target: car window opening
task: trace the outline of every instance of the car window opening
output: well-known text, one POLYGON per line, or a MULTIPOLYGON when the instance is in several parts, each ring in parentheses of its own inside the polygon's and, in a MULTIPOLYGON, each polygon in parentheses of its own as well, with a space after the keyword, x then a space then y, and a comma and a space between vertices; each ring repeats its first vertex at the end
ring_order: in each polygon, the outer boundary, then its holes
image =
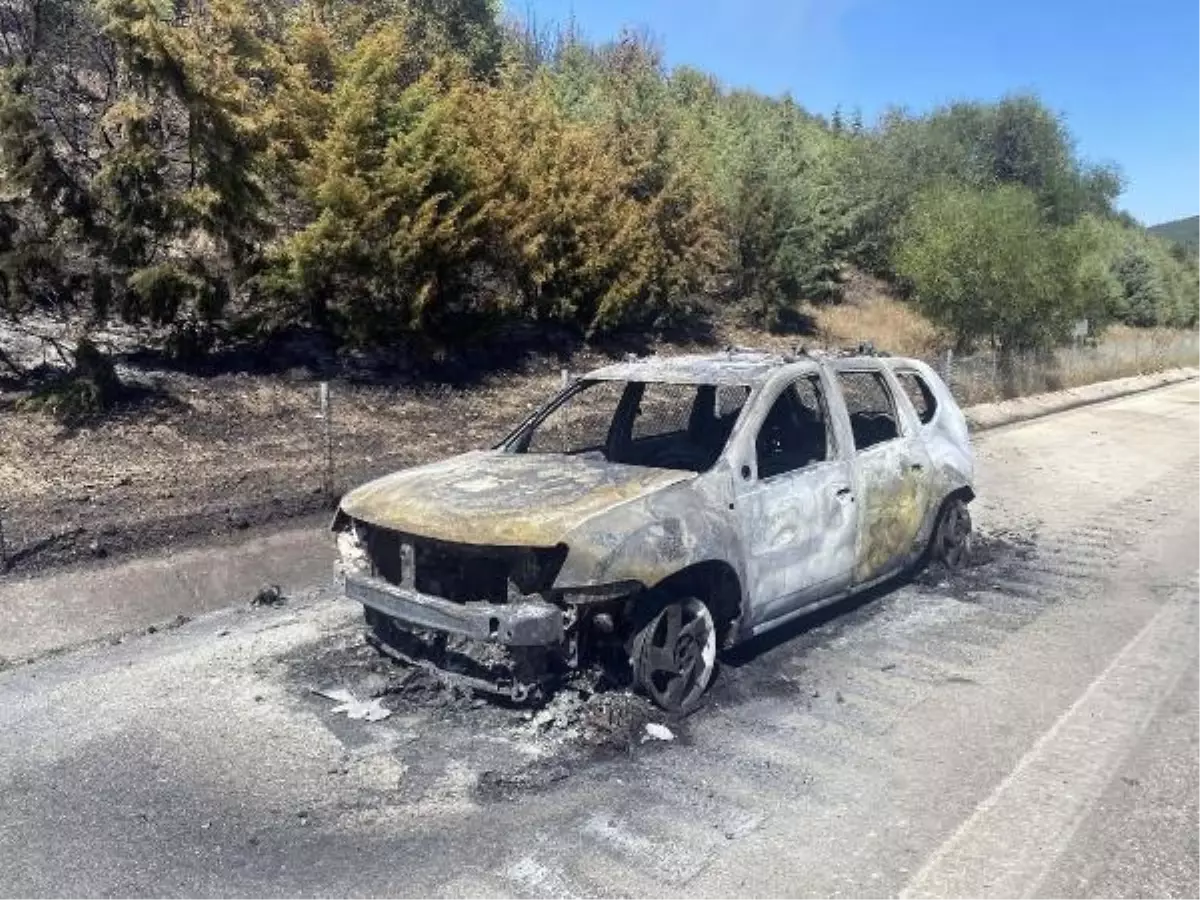
POLYGON ((585 383, 539 422, 532 423, 511 445, 515 452, 585 455, 617 464, 704 472, 712 467, 720 456, 750 393, 749 385, 600 381, 585 383))
POLYGON ((917 372, 907 371, 896 372, 898 381, 910 400, 921 424, 929 424, 933 419, 937 409, 936 399, 932 391, 921 376, 917 372))
POLYGON ((898 438, 900 433, 892 395, 881 374, 877 372, 840 372, 838 376, 850 421, 856 449, 860 452, 885 442, 898 438))
POLYGON ((787 387, 776 400, 760 428, 756 441, 758 478, 766 479, 804 468, 831 458, 835 452, 828 423, 827 409, 819 378, 815 376, 809 376, 797 380, 787 387))

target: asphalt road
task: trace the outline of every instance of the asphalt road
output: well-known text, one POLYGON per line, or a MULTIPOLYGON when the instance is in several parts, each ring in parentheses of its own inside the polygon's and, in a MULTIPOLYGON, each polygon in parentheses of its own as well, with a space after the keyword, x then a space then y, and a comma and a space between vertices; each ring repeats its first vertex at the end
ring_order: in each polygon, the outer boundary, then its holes
POLYGON ((988 432, 979 439, 977 523, 990 540, 992 560, 953 581, 898 584, 777 635, 724 666, 709 707, 675 727, 675 742, 632 742, 624 751, 580 746, 564 728, 540 732, 519 712, 385 695, 395 714, 381 722, 348 721, 309 688, 339 684, 364 692, 381 677, 360 642, 354 610, 317 585, 281 609, 230 610, 112 646, 94 647, 0 672, 0 892, 7 895, 822 896, 1198 896, 1198 873, 1198 391, 1193 383, 988 432))

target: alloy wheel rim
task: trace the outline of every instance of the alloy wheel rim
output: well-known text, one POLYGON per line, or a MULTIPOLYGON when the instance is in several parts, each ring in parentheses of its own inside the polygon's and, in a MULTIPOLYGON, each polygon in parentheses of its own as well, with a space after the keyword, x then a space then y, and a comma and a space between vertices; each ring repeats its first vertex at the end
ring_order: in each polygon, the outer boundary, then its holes
POLYGON ((944 563, 951 568, 959 568, 966 560, 969 552, 971 531, 969 515, 961 504, 955 503, 947 512, 941 534, 941 556, 944 563))
POLYGON ((648 639, 643 651, 644 686, 656 703, 669 710, 685 711, 694 705, 707 687, 715 668, 716 646, 715 624, 706 605, 698 599, 691 598, 685 601, 670 604, 660 612, 649 629, 648 639))

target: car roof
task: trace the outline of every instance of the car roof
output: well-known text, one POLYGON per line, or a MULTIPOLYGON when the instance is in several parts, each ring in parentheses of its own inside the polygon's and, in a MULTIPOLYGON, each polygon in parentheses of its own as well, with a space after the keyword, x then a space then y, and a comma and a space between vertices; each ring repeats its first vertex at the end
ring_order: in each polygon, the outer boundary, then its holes
POLYGON ((623 362, 596 369, 583 376, 583 380, 647 382, 652 383, 757 385, 785 367, 801 368, 829 361, 837 368, 852 367, 865 363, 874 367, 880 364, 880 356, 828 354, 816 351, 791 355, 745 350, 731 350, 719 353, 664 356, 633 357, 623 362))
POLYGON ((695 384, 752 384, 764 379, 785 363, 784 357, 777 354, 741 351, 712 354, 693 354, 673 356, 656 356, 634 358, 595 370, 583 377, 589 380, 601 380, 695 384))

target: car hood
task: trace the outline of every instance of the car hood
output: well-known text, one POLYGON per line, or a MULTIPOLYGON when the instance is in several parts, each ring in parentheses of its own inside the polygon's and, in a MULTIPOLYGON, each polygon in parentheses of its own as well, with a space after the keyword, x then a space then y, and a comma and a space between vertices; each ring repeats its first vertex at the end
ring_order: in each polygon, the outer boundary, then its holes
POLYGON ((499 546, 551 547, 563 541, 567 533, 591 517, 695 476, 692 472, 620 465, 576 456, 480 451, 401 471, 372 481, 350 492, 342 500, 341 509, 352 518, 392 530, 450 542, 499 546))

